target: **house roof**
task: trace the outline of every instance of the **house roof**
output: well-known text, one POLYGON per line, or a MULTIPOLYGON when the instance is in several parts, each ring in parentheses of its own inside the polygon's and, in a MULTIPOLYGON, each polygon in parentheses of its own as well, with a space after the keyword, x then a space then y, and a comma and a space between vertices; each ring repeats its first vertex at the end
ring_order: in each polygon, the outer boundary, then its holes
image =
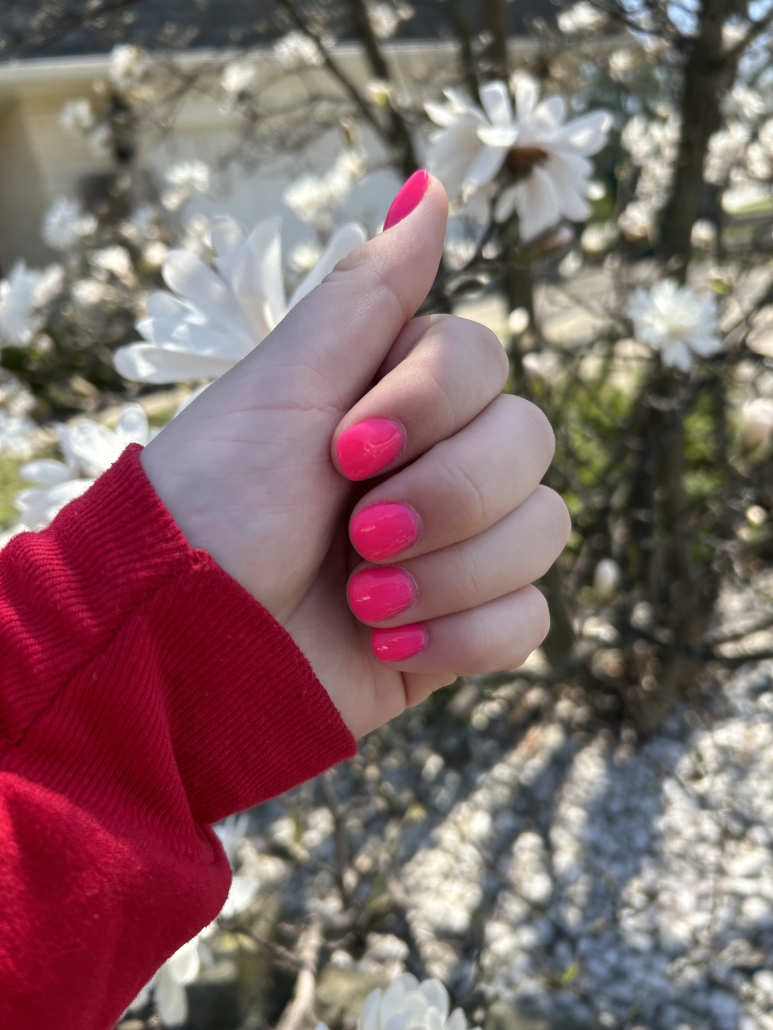
MULTIPOLYGON (((0 60, 93 55, 108 52, 117 42, 135 43, 150 49, 187 49, 255 46, 269 43, 278 36, 276 0, 96 0, 73 0, 65 5, 52 5, 39 0, 5 0, 0 6, 0 60)), ((395 39, 424 40, 452 38, 447 15, 451 5, 434 0, 412 0, 413 16, 400 22, 395 39)), ((520 0, 506 5, 509 33, 524 36, 537 18, 552 25, 557 9, 555 0, 520 0)), ((321 11, 333 20, 338 39, 345 42, 354 38, 346 3, 329 0, 300 0, 299 6, 308 12, 321 11)), ((460 0, 462 14, 473 38, 481 32, 481 0, 460 0)))

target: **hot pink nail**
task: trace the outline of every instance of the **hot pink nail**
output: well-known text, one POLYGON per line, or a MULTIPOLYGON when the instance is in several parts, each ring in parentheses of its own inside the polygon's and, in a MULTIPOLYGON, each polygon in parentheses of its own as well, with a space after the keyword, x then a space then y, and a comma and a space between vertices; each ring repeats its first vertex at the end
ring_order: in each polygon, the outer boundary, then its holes
POLYGON ((373 418, 362 422, 345 431, 337 441, 337 455, 342 472, 351 480, 361 480, 374 475, 384 468, 396 458, 403 448, 405 440, 401 427, 391 420, 380 418, 373 418))
POLYGON ((429 176, 426 170, 420 169, 413 173, 397 193, 390 207, 384 222, 384 230, 391 228, 402 220, 416 208, 426 192, 429 184, 429 176))
POLYGON ((365 569, 353 575, 348 584, 349 603, 355 615, 364 622, 379 622, 395 616, 409 608, 416 600, 417 591, 415 582, 411 576, 402 569, 391 567, 365 569))
POLYGON ((401 661, 416 656, 426 649, 429 641, 428 633, 424 625, 420 623, 414 623, 391 629, 372 629, 371 634, 371 643, 374 653, 379 660, 388 662, 401 661))
POLYGON ((381 561, 405 550, 417 540, 420 532, 420 525, 417 515, 406 505, 390 502, 373 505, 362 510, 352 517, 350 528, 350 538, 355 548, 363 558, 372 561, 381 561))

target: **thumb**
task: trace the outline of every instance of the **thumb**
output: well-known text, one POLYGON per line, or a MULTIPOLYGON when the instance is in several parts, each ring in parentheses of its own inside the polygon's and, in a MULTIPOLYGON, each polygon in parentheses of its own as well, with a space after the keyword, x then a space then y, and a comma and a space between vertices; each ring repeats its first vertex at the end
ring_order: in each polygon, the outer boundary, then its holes
POLYGON ((262 377, 273 368, 272 381, 276 382, 280 369, 290 372, 305 403, 316 403, 317 392, 321 406, 347 408, 368 388, 397 335, 425 299, 433 283, 442 256, 448 208, 447 196, 440 182, 423 170, 414 174, 398 193, 385 223, 396 217, 401 219, 343 259, 327 277, 289 312, 280 324, 244 363, 247 374, 253 370, 262 377))

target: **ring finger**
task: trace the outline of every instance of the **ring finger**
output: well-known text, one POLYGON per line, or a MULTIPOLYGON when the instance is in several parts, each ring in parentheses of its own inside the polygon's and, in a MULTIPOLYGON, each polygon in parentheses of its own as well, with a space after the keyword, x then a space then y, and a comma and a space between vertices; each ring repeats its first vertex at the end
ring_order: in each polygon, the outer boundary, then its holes
POLYGON ((364 623, 392 627, 411 622, 426 620, 469 609, 514 591, 544 575, 565 545, 571 528, 567 509, 561 497, 547 487, 539 486, 518 508, 484 532, 463 542, 393 565, 362 565, 352 573, 348 586, 348 600, 353 613, 364 623))

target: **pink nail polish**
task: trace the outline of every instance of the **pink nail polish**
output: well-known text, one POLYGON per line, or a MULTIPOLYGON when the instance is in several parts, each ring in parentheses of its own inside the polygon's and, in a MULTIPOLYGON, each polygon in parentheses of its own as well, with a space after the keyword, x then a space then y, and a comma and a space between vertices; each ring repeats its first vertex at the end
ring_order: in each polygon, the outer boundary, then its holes
POLYGON ((365 622, 379 622, 395 616, 409 608, 416 600, 417 591, 415 582, 411 576, 402 569, 391 567, 363 569, 351 577, 348 586, 348 595, 350 606, 356 617, 365 622))
POLYGON ((402 220, 416 208, 426 192, 429 182, 429 176, 426 170, 420 169, 413 173, 397 193, 390 207, 384 222, 384 230, 391 228, 402 220))
POLYGON ((343 472, 350 480, 358 481, 374 475, 393 461, 403 449, 405 441, 402 429, 398 424, 390 420, 381 418, 373 418, 362 422, 345 431, 339 438, 336 445, 338 461, 343 472))
POLYGON ((426 649, 429 639, 426 627, 420 623, 414 623, 391 629, 372 629, 371 634, 371 644, 375 655, 379 660, 388 662, 401 661, 417 655, 426 649))
POLYGON ((362 557, 371 561, 381 561, 403 551, 414 543, 419 538, 420 524, 417 516, 407 505, 391 502, 370 505, 353 516, 350 525, 350 537, 353 545, 362 557))

